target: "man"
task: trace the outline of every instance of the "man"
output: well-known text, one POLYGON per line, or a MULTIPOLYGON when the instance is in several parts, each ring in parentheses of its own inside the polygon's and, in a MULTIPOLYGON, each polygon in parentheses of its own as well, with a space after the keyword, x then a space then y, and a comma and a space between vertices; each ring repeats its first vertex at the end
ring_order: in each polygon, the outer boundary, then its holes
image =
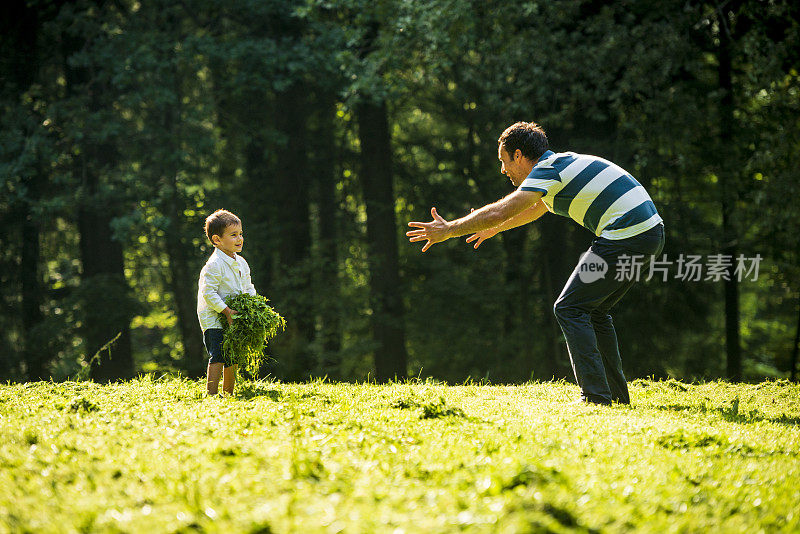
POLYGON ((450 238, 473 233, 466 242, 475 242, 474 248, 498 233, 534 221, 549 211, 574 220, 596 234, 591 246, 581 258, 554 305, 554 312, 564 334, 576 380, 581 389, 581 401, 601 404, 630 403, 615 331, 609 311, 636 281, 636 276, 615 276, 617 264, 638 261, 641 269, 646 269, 652 258, 661 253, 664 245, 663 222, 646 190, 629 174, 617 165, 598 157, 567 152, 555 153, 550 151, 545 131, 535 123, 518 122, 505 130, 498 140, 498 152, 502 173, 509 177, 516 191, 457 220, 447 221, 438 214, 435 207, 431 209, 432 222, 410 222, 409 226, 417 229, 406 232, 410 242, 425 241, 423 253, 434 244, 450 238))

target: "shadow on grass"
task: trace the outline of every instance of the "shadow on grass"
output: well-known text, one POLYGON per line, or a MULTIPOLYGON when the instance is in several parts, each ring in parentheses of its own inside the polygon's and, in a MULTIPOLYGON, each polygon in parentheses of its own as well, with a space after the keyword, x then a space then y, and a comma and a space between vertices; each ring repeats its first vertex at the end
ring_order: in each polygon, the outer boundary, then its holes
POLYGON ((728 407, 716 407, 704 405, 689 405, 675 404, 654 406, 654 408, 665 411, 683 412, 681 411, 716 415, 725 420, 730 422, 747 424, 748 423, 767 422, 789 426, 795 426, 800 425, 800 417, 784 415, 777 417, 769 417, 756 410, 744 412, 738 410, 738 402, 734 401, 732 405, 728 407))
POLYGON ((314 399, 324 404, 332 404, 333 401, 328 395, 321 393, 304 392, 296 398, 303 399, 314 399))
POLYGON ((282 399, 284 396, 283 392, 271 388, 265 384, 252 383, 248 384, 243 384, 237 392, 236 396, 241 399, 246 400, 251 400, 258 397, 267 397, 271 400, 276 402, 282 399))

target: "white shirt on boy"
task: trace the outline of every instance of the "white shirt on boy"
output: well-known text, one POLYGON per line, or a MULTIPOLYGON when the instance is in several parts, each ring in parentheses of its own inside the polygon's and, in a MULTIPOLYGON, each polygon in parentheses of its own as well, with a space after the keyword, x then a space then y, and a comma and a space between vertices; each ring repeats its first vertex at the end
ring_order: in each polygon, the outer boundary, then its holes
POLYGON ((210 328, 223 328, 219 315, 226 307, 225 300, 228 296, 244 293, 256 295, 256 290, 251 280, 249 265, 243 257, 237 254, 233 258, 216 248, 201 270, 198 283, 197 314, 203 332, 210 328))

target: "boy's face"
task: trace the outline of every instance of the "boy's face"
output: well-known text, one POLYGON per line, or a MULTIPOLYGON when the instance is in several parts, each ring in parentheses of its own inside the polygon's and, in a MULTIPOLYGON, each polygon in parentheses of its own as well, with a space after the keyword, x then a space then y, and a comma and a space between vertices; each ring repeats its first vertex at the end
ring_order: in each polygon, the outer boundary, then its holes
POLYGON ((243 245, 243 233, 241 225, 228 225, 224 230, 221 236, 216 234, 212 236, 212 240, 215 246, 223 252, 231 257, 235 257, 235 253, 241 252, 243 245))

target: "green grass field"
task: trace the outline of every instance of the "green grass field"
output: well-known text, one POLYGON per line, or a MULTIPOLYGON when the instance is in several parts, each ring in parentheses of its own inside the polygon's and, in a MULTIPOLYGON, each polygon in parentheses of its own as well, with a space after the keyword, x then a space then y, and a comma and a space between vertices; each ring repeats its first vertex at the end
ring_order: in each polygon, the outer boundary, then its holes
POLYGON ((0 385, 0 532, 460 532, 800 532, 800 386, 783 381, 736 385, 719 382, 690 385, 674 381, 636 381, 631 384, 632 407, 597 407, 569 404, 579 395, 576 386, 565 383, 534 383, 520 386, 444 385, 433 382, 382 385, 310 383, 246 382, 239 384, 234 398, 204 398, 204 382, 147 377, 108 386, 85 382, 0 385))

